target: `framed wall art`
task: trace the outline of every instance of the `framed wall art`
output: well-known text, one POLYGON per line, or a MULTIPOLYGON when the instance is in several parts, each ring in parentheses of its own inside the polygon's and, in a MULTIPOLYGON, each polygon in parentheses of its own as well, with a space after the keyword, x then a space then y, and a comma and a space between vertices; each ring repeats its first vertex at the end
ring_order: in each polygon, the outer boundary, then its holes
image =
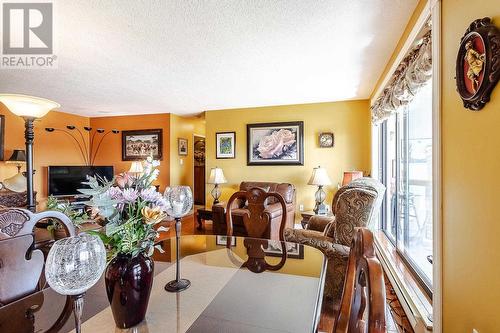
POLYGON ((331 132, 323 132, 319 134, 319 139, 318 137, 319 143, 319 147, 324 148, 332 148, 334 145, 334 134, 331 132))
POLYGON ((247 165, 303 165, 304 161, 304 146, 303 127, 304 125, 302 121, 284 122, 251 124, 247 124, 247 165))
POLYGON ((476 111, 481 110, 490 99, 490 95, 495 86, 500 78, 500 31, 492 22, 490 18, 478 19, 471 23, 461 40, 456 62, 456 79, 457 89, 463 102, 464 107, 476 111))
POLYGON ((216 159, 235 159, 235 148, 236 140, 235 142, 236 132, 216 132, 216 159))
POLYGON ((184 138, 178 138, 178 155, 183 156, 187 156, 188 154, 188 140, 184 138))
POLYGON ((158 160, 162 160, 162 152, 163 148, 162 143, 162 129, 148 129, 144 130, 134 130, 122 131, 122 160, 124 161, 143 160, 152 154, 154 159, 158 160))
MULTIPOLYGON (((228 236, 221 235, 217 235, 216 238, 216 245, 219 246, 227 246, 228 236)), ((236 245, 236 241, 237 241, 236 237, 232 236, 231 239, 231 247, 235 247, 236 245)))
MULTIPOLYGON (((304 248, 302 244, 292 243, 286 242, 287 252, 287 258, 302 259, 304 258, 304 248)), ((282 256, 282 249, 281 242, 276 240, 269 240, 267 248, 263 250, 267 256, 271 256, 280 257, 282 256)))

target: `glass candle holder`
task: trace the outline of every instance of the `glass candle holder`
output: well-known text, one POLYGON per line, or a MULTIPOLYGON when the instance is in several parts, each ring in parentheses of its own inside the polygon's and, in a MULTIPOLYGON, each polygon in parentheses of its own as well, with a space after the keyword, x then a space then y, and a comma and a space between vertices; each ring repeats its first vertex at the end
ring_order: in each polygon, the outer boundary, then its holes
POLYGON ((179 252, 180 246, 181 220, 182 217, 189 213, 193 205, 193 196, 190 187, 186 186, 174 186, 166 189, 164 196, 167 202, 167 206, 166 211, 168 215, 175 218, 176 244, 176 279, 167 283, 165 290, 172 292, 179 292, 188 288, 191 284, 189 280, 180 278, 180 256, 179 252))
POLYGON ((73 307, 75 318, 76 333, 81 333, 81 318, 83 307, 83 297, 86 291, 94 285, 100 278, 106 266, 106 251, 103 243, 99 237, 82 233, 77 236, 60 239, 53 244, 47 257, 45 268, 45 274, 49 286, 59 294, 72 296, 74 302, 73 307))

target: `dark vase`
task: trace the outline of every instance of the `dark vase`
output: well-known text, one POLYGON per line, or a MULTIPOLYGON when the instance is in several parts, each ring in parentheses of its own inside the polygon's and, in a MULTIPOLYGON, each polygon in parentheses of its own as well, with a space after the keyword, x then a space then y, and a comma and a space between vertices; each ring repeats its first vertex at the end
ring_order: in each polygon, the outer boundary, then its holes
POLYGON ((138 324, 145 318, 149 299, 153 281, 154 269, 154 261, 141 253, 134 257, 128 255, 120 254, 111 261, 106 268, 105 277, 106 292, 111 306, 114 319, 118 328, 129 328, 138 324))

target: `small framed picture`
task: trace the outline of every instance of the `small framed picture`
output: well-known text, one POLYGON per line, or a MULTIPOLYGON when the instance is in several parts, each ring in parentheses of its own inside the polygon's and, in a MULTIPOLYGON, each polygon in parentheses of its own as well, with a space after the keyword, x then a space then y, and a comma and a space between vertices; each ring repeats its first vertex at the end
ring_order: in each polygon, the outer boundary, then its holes
POLYGON ((148 129, 146 130, 132 130, 122 131, 122 160, 126 161, 143 160, 152 155, 155 160, 162 160, 162 129, 148 129))
POLYGON ((235 136, 236 136, 235 132, 216 132, 216 159, 235 159, 235 136))
POLYGON ((178 155, 185 156, 189 155, 188 154, 188 140, 183 138, 178 138, 178 155))
MULTIPOLYGON (((226 246, 227 244, 227 236, 221 235, 217 235, 216 238, 216 245, 221 246, 226 246)), ((232 236, 234 237, 231 237, 231 246, 234 247, 236 246, 236 237, 232 236)))
MULTIPOLYGON (((298 259, 304 259, 304 246, 300 244, 295 243, 285 242, 287 249, 287 258, 298 259)), ((282 249, 281 242, 276 240, 269 240, 267 248, 263 250, 267 256, 280 257, 282 256, 282 249)))
POLYGON ((330 148, 334 146, 334 134, 331 132, 324 132, 319 134, 319 146, 322 148, 330 148))

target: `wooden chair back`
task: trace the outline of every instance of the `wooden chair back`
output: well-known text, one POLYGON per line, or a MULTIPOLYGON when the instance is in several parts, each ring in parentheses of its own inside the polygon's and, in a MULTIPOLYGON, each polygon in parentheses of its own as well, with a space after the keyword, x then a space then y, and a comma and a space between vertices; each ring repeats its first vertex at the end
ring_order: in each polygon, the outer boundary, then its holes
POLYGON ((336 319, 333 333, 386 333, 386 324, 385 320, 386 312, 386 302, 385 287, 382 267, 376 257, 373 245, 373 234, 369 229, 363 228, 356 228, 354 237, 350 252, 339 313, 336 319))
POLYGON ((243 220, 245 228, 249 237, 256 238, 264 238, 266 230, 270 228, 270 215, 265 213, 266 205, 266 199, 271 198, 276 198, 277 202, 280 203, 282 209, 281 222, 279 232, 279 238, 282 242, 284 240, 283 231, 286 223, 287 213, 286 203, 281 194, 274 192, 267 192, 260 188, 256 188, 252 188, 247 191, 238 191, 231 196, 227 204, 226 222, 227 226, 227 236, 233 236, 233 231, 232 210, 239 207, 236 200, 243 200, 247 202, 247 208, 243 220))
POLYGON ((39 213, 33 213, 27 210, 19 208, 9 208, 5 209, 0 209, 0 306, 12 302, 36 291, 40 279, 44 264, 44 257, 42 251, 34 249, 34 235, 33 230, 36 223, 43 219, 51 218, 59 220, 64 226, 68 236, 75 236, 75 230, 71 220, 65 215, 59 212, 48 211, 39 213))

